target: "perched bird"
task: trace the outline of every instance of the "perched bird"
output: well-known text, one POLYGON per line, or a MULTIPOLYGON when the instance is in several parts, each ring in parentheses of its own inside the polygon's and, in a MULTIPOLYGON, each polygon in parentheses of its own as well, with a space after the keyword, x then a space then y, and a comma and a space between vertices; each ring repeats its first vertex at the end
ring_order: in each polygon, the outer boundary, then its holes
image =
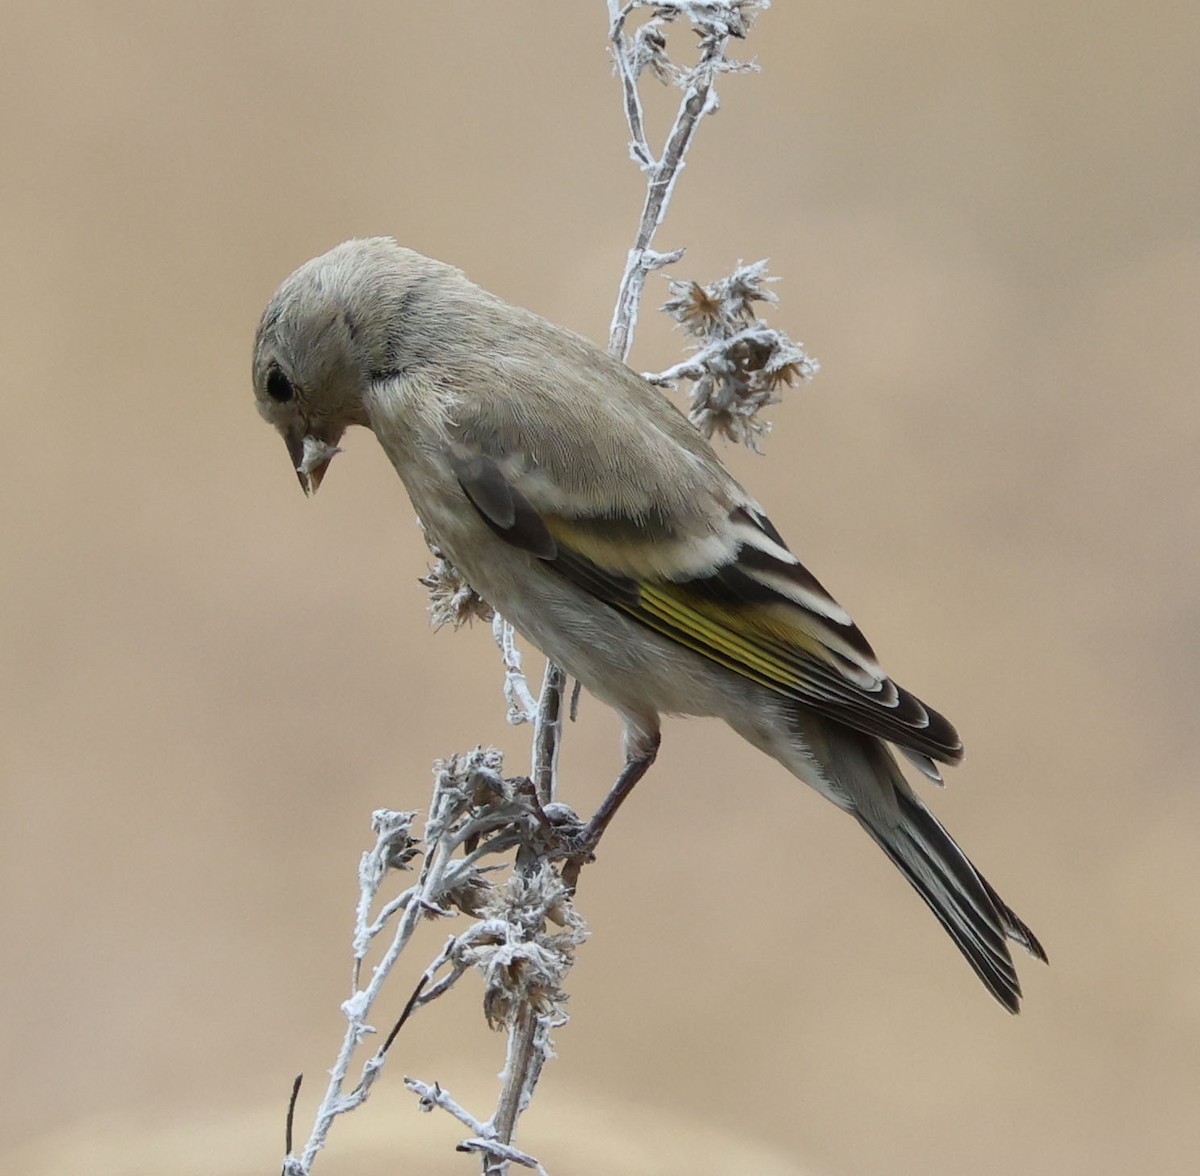
POLYGON ((795 557, 763 511, 723 466, 709 444, 657 389, 590 341, 479 289, 458 270, 380 238, 348 241, 302 266, 282 283, 264 312, 254 345, 253 380, 259 412, 280 431, 304 489, 315 493, 348 426, 371 428, 397 470, 430 537, 490 605, 623 719, 627 786, 644 773, 657 751, 662 713, 718 717, 858 821, 918 891, 993 995, 1013 1013, 1019 1008, 1020 985, 1006 940, 1045 960, 1035 935, 1002 900, 915 795, 892 754, 895 747, 924 774, 939 780, 936 762, 956 763, 963 748, 952 724, 888 678, 853 620, 795 557))

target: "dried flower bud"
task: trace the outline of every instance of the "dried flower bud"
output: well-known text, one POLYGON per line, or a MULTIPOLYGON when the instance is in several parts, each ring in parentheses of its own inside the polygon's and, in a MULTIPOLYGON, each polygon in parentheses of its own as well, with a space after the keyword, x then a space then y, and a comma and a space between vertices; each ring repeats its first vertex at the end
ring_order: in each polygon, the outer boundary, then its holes
POLYGON ((447 905, 454 907, 472 917, 479 918, 493 900, 494 887, 483 872, 477 869, 471 869, 460 879, 443 891, 441 896, 447 905))
POLYGON ((782 332, 767 326, 755 316, 755 303, 774 303, 778 300, 767 284, 774 280, 766 274, 766 260, 737 268, 731 275, 705 287, 694 281, 671 281, 672 297, 662 307, 697 341, 695 354, 669 370, 646 377, 653 382, 670 386, 679 378, 695 381, 690 396, 689 418, 706 437, 719 434, 758 453, 771 424, 758 416, 765 407, 778 401, 781 387, 811 379, 820 365, 782 332))
POLYGON ((482 921, 460 938, 459 963, 479 969, 485 980, 484 1012, 492 1028, 511 1025, 522 1009, 528 1008, 542 1016, 559 1017, 566 998, 561 985, 574 960, 574 949, 587 936, 584 924, 572 906, 570 895, 558 874, 545 862, 530 875, 513 873, 502 887, 492 887, 481 913, 482 921), (555 932, 547 931, 547 921, 563 929, 555 932))
POLYGON ((410 834, 412 824, 417 814, 411 811, 398 811, 382 809, 372 813, 371 828, 378 838, 375 855, 383 870, 392 869, 408 870, 410 860, 421 852, 421 841, 410 834))
POLYGON ((449 623, 455 630, 477 619, 490 624, 494 611, 471 587, 456 568, 442 556, 419 582, 429 590, 429 610, 432 627, 436 630, 449 623))
POLYGON ((640 27, 634 35, 631 53, 633 76, 637 79, 646 68, 663 84, 669 84, 678 80, 680 71, 671 63, 667 54, 667 43, 661 20, 656 17, 640 27))

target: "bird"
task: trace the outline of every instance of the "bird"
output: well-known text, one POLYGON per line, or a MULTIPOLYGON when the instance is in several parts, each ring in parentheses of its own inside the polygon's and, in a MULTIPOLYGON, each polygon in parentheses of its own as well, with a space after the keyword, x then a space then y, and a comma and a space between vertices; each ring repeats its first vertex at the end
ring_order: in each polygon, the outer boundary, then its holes
POLYGON ((897 751, 922 775, 940 782, 938 763, 957 764, 964 752, 954 725, 890 678, 852 618, 795 556, 761 507, 728 471, 708 442, 659 389, 586 338, 486 292, 457 268, 403 247, 389 236, 349 240, 304 264, 281 283, 262 315, 254 342, 252 376, 258 411, 281 434, 303 490, 316 493, 349 426, 371 429, 403 483, 429 540, 515 629, 621 717, 624 764, 614 808, 655 759, 663 715, 714 716, 858 821, 924 900, 992 995, 1010 1012, 1019 1012, 1021 989, 1008 942, 1045 962, 1046 954, 1034 933, 1002 900, 917 795, 897 762, 897 751))

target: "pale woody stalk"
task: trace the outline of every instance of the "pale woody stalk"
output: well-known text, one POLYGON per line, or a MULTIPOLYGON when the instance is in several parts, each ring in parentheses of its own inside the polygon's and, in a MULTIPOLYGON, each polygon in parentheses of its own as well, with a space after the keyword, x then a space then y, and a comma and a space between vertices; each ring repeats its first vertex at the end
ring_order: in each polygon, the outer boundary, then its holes
MULTIPOLYGON (((540 1162, 512 1144, 518 1118, 531 1100, 542 1066, 552 1056, 551 1031, 565 1023, 563 982, 585 930, 560 871, 564 844, 583 826, 568 808, 555 802, 557 758, 565 709, 565 674, 548 664, 537 701, 528 687, 511 627, 485 605, 441 558, 425 582, 435 625, 488 619, 501 654, 508 721, 533 726, 530 776, 505 779, 499 751, 482 749, 436 764, 433 796, 420 842, 411 834, 416 813, 381 810, 372 816, 376 843, 360 864, 351 997, 341 1006, 348 1024, 309 1138, 297 1154, 292 1152, 290 1118, 284 1176, 308 1176, 336 1117, 362 1104, 386 1061, 398 1031, 413 1012, 448 992, 468 970, 484 976, 484 1013, 493 1027, 506 1026, 508 1043, 497 1106, 489 1119, 479 1119, 437 1084, 405 1078, 424 1110, 439 1108, 458 1119, 470 1134, 458 1148, 481 1155, 485 1176, 498 1176, 514 1164, 544 1174, 540 1162), (372 1029, 366 1019, 420 921, 465 914, 474 922, 449 940, 428 966, 387 1039, 363 1064, 354 1087, 346 1089, 355 1054, 372 1029), (384 879, 394 869, 407 869, 420 852, 424 857, 415 883, 374 911, 384 879), (391 939, 365 985, 360 984, 367 952, 387 930, 391 939), (494 881, 491 876, 512 852, 508 878, 494 881)), ((730 39, 745 37, 753 10, 768 7, 768 0, 701 0, 608 2, 611 49, 622 88, 632 157, 647 174, 646 200, 621 282, 610 334, 609 353, 624 360, 630 350, 646 276, 682 256, 682 250, 661 254, 651 247, 699 124, 718 107, 715 83, 721 73, 752 69, 725 56, 730 39), (650 148, 638 86, 646 70, 683 90, 680 105, 659 157, 650 148), (666 54, 668 25, 686 21, 700 35, 697 64, 680 68, 666 54), (630 18, 644 8, 652 15, 630 33, 630 18)), ((697 341, 690 359, 650 378, 665 385, 681 379, 693 380, 692 417, 708 434, 716 430, 752 445, 764 428, 755 415, 781 383, 811 376, 816 364, 781 334, 764 327, 749 308, 753 300, 771 301, 760 262, 716 284, 672 283, 674 298, 667 308, 697 341)))

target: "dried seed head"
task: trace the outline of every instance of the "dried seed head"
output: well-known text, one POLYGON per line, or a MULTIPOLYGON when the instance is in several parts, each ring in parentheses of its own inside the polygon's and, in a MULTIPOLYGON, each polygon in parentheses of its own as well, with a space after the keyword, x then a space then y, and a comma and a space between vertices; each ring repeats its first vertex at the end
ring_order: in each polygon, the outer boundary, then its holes
POLYGON ((765 260, 738 267, 731 275, 705 286, 693 281, 671 281, 672 298, 662 307, 696 341, 695 352, 688 360, 651 379, 669 384, 678 379, 695 381, 690 396, 689 418, 706 437, 719 434, 758 453, 771 425, 759 415, 766 406, 778 402, 780 388, 811 379, 820 366, 783 332, 767 326, 755 314, 755 303, 773 304, 778 300, 769 287, 765 260))
POLYGON ((574 950, 587 934, 582 920, 574 911, 569 893, 556 871, 544 862, 531 874, 514 873, 503 886, 492 887, 481 912, 482 921, 463 939, 460 961, 481 970, 485 980, 484 1012, 492 1028, 511 1025, 520 1011, 527 1008, 543 1016, 559 1016, 566 997, 561 985, 574 960, 574 950), (557 931, 548 931, 547 922, 561 928, 557 931))
POLYGON ((428 589, 429 595, 428 609, 432 627, 436 630, 447 624, 456 629, 477 619, 490 624, 494 611, 471 587, 456 568, 443 557, 439 557, 426 576, 420 578, 419 582, 428 589))

